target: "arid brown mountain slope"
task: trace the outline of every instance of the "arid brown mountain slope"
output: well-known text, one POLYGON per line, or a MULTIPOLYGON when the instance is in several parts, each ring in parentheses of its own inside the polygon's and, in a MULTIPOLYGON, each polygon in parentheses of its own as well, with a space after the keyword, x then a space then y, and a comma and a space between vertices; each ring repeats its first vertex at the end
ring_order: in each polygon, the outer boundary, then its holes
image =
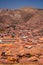
POLYGON ((20 9, 14 10, 4 9, 0 9, 0 63, 28 63, 29 64, 30 62, 30 65, 33 65, 31 64, 36 65, 40 65, 38 64, 43 65, 43 9, 39 9, 29 8, 22 8, 20 9))
MULTIPOLYGON (((7 36, 11 31, 12 35, 15 35, 13 33, 15 30, 18 32, 18 37, 19 35, 20 30, 27 30, 27 31, 32 33, 30 33, 30 37, 32 37, 43 36, 43 9, 39 9, 29 8, 20 8, 22 9, 14 10, 3 9, 1 10, 0 8, 0 34, 1 36, 0 37, 4 35, 6 33, 7 36), (19 29, 19 33, 18 31, 19 29), (13 31, 13 32, 12 32, 12 31, 13 31)), ((16 32, 16 34, 17 34, 17 33, 16 32)), ((26 35, 27 35, 27 34, 26 33, 26 35)))

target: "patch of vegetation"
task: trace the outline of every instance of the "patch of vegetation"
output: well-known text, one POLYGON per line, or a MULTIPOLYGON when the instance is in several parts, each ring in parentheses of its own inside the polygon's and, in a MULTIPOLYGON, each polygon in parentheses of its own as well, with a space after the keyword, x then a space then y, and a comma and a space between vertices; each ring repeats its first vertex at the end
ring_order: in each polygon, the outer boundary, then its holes
POLYGON ((0 27, 0 32, 6 31, 4 29, 4 28, 0 27))
POLYGON ((14 25, 12 26, 15 31, 16 27, 16 26, 14 25))
POLYGON ((30 54, 26 54, 25 56, 29 58, 33 55, 30 54))
POLYGON ((24 54, 26 55, 18 55, 19 58, 22 58, 24 56, 29 58, 33 55, 29 54, 24 54))

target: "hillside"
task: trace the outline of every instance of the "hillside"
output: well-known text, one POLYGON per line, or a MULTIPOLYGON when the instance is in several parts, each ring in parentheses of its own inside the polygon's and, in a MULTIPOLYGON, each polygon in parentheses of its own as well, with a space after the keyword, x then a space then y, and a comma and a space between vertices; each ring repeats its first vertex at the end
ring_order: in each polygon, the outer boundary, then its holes
POLYGON ((43 9, 28 8, 27 6, 27 8, 23 8, 15 10, 5 9, 0 9, 0 63, 34 63, 34 62, 39 65, 40 64, 41 65, 42 64, 43 65, 43 9))

